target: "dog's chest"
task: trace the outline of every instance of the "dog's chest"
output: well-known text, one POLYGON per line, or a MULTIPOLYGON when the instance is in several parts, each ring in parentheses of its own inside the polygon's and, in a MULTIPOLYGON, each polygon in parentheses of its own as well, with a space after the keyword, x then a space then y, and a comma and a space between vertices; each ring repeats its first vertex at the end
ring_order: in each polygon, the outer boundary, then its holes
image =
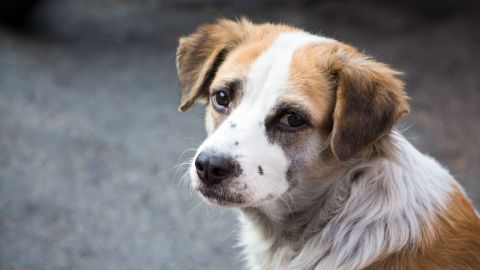
POLYGON ((263 233, 262 235, 261 228, 246 219, 240 218, 242 225, 240 239, 240 243, 244 250, 244 254, 248 265, 248 269, 253 270, 287 269, 289 263, 294 255, 294 251, 288 244, 282 243, 273 239, 267 239, 263 233))

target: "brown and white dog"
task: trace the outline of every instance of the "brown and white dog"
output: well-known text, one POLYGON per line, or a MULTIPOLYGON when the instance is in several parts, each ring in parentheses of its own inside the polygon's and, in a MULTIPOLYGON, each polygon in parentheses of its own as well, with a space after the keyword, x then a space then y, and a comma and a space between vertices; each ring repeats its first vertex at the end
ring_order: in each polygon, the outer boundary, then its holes
POLYGON ((392 127, 409 112, 408 98, 398 77, 399 73, 359 52, 354 48, 333 39, 311 34, 294 27, 278 24, 254 24, 244 18, 238 21, 221 20, 214 24, 204 25, 188 37, 181 38, 177 53, 177 64, 181 93, 180 111, 185 111, 197 100, 207 101, 206 126, 208 137, 199 148, 190 169, 192 187, 200 192, 207 201, 223 206, 240 208, 241 238, 249 269, 480 269, 480 219, 461 187, 445 168, 433 159, 421 153, 392 127))

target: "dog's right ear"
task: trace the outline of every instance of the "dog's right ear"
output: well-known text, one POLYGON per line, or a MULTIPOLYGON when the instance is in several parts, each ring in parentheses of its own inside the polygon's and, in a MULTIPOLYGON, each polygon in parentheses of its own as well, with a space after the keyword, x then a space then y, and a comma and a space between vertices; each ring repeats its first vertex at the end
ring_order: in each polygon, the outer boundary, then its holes
POLYGON ((224 19, 217 21, 217 23, 205 25, 200 27, 192 34, 186 37, 180 38, 176 56, 177 69, 180 85, 180 104, 178 109, 183 112, 190 108, 197 99, 208 98, 208 88, 213 80, 218 69, 226 57, 228 53, 244 40, 248 32, 248 28, 252 26, 251 22, 244 18, 237 21, 233 21, 224 19))

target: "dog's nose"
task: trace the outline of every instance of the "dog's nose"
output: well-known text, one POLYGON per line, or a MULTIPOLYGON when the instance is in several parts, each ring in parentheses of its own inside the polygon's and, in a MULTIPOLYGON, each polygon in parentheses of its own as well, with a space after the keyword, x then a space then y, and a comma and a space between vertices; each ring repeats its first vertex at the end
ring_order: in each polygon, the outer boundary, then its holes
POLYGON ((202 181, 207 185, 214 185, 219 183, 224 180, 233 175, 236 169, 237 163, 231 158, 227 156, 217 156, 210 153, 205 152, 201 152, 197 157, 195 161, 195 165, 197 174, 202 181))

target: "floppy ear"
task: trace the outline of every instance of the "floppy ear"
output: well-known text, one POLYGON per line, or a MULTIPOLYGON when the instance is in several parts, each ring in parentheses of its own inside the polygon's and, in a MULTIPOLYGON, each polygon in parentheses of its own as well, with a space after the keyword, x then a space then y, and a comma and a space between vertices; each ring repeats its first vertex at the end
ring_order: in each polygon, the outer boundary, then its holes
POLYGON ((333 117, 333 128, 331 140, 331 148, 335 156, 342 161, 350 159, 375 142, 392 129, 395 123, 409 112, 408 98, 403 89, 403 84, 397 77, 400 73, 357 52, 352 47, 338 48, 334 54, 332 70, 337 79, 336 99, 333 117))
POLYGON ((200 27, 192 34, 179 40, 176 57, 177 70, 180 84, 180 90, 181 98, 179 108, 180 111, 186 111, 194 102, 198 98, 204 98, 208 97, 208 88, 214 78, 217 71, 229 52, 239 44, 246 37, 248 29, 252 24, 247 20, 243 18, 238 21, 220 20, 217 23, 205 25, 200 27))

